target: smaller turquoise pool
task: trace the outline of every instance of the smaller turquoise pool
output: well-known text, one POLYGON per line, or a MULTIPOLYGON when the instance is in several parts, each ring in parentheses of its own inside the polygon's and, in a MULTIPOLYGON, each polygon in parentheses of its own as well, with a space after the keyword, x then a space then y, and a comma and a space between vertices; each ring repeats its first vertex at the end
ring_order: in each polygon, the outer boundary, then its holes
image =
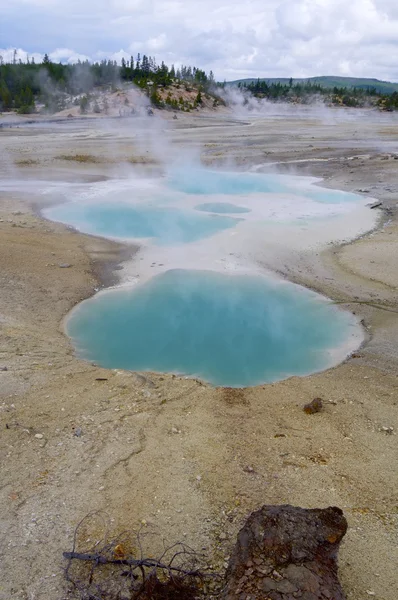
POLYGON ((331 213, 330 205, 335 205, 338 213, 344 204, 357 202, 361 198, 354 194, 325 189, 311 184, 309 178, 266 174, 215 171, 193 168, 174 170, 166 177, 149 181, 133 180, 118 180, 104 184, 96 184, 87 190, 83 189, 79 198, 77 191, 68 202, 47 208, 42 212, 46 218, 68 224, 85 233, 123 240, 149 240, 156 245, 178 245, 197 241, 211 237, 225 230, 236 227, 241 221, 279 221, 300 223, 301 210, 306 218, 314 218, 331 213), (240 195, 245 197, 235 203, 232 198, 240 195), (206 196, 207 202, 199 201, 206 196), (226 202, 228 194, 232 201, 226 202))
POLYGON ((238 195, 246 195, 254 193, 280 193, 285 186, 281 177, 270 175, 260 175, 247 173, 216 171, 204 169, 187 168, 172 171, 167 182, 171 188, 189 194, 202 195, 215 194, 238 195))
POLYGON ((335 190, 331 190, 308 184, 304 184, 304 178, 284 175, 261 174, 242 172, 213 171, 205 169, 188 168, 171 171, 168 180, 168 186, 185 194, 206 195, 222 194, 227 195, 248 195, 256 193, 267 194, 290 194, 310 198, 316 202, 328 204, 334 204, 358 201, 359 196, 351 193, 335 190))
POLYGON ((186 243, 209 237, 220 231, 236 226, 239 220, 233 217, 201 214, 197 211, 174 208, 150 206, 142 204, 135 205, 118 202, 111 203, 107 202, 89 203, 83 201, 66 203, 46 209, 44 213, 47 218, 69 224, 84 232, 117 239, 152 238, 159 245, 186 243))
POLYGON ((216 202, 212 203, 205 203, 195 206, 195 209, 200 211, 216 213, 222 214, 224 213, 228 214, 230 213, 234 214, 245 213, 251 212, 251 210, 245 207, 239 206, 234 204, 221 202, 216 202))

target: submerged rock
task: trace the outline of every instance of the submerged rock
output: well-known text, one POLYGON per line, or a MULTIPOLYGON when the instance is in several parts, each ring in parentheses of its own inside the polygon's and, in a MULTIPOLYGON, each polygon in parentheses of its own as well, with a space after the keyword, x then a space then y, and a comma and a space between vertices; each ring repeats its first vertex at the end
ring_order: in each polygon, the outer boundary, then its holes
POLYGON ((339 545, 347 530, 347 523, 342 511, 334 506, 324 509, 305 509, 288 505, 264 506, 259 510, 251 514, 238 536, 235 548, 230 559, 226 575, 226 585, 222 596, 222 600, 239 600, 243 598, 275 600, 293 600, 298 597, 307 600, 345 600, 345 596, 339 582, 337 574, 337 554, 339 545))

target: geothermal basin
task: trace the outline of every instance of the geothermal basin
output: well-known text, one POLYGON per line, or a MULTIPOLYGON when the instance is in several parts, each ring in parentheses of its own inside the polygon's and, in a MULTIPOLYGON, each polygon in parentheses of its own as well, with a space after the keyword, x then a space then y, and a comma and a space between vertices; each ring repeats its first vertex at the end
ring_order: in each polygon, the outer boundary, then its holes
POLYGON ((338 364, 363 342, 363 332, 353 315, 337 308, 324 297, 277 277, 273 271, 279 260, 288 261, 306 253, 320 251, 326 244, 354 238, 375 226, 375 216, 366 205, 370 198, 319 187, 315 178, 175 168, 160 178, 134 177, 78 186, 63 191, 63 201, 42 211, 47 218, 71 225, 80 231, 122 241, 139 243, 140 249, 132 261, 123 267, 121 285, 101 292, 77 306, 68 317, 66 327, 79 356, 106 367, 140 371, 168 372, 198 377, 217 386, 244 387, 275 381, 294 375, 306 375, 338 364))

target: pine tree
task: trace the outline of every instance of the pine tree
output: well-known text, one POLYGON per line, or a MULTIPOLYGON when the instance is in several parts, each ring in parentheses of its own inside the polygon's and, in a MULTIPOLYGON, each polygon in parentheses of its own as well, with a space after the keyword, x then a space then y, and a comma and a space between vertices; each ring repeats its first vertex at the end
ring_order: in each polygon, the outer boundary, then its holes
POLYGON ((86 113, 88 108, 89 102, 87 95, 85 95, 81 98, 80 103, 80 111, 83 115, 84 114, 86 113))
POLYGON ((150 66, 148 57, 145 55, 143 55, 141 69, 145 77, 149 76, 150 70, 150 66))
POLYGON ((10 92, 6 84, 3 80, 0 80, 0 110, 7 111, 9 111, 12 107, 12 97, 10 92))

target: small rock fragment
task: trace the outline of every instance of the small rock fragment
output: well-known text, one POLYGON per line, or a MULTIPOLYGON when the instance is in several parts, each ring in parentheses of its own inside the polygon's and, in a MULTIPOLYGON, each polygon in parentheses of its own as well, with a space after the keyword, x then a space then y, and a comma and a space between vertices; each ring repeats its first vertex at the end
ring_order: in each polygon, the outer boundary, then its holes
POLYGON ((323 403, 321 398, 315 398, 313 401, 305 405, 303 409, 306 414, 313 414, 317 413, 321 411, 323 407, 323 403))
POLYGON ((70 268, 72 265, 68 263, 62 263, 58 265, 60 269, 61 268, 70 268))
POLYGON ((35 434, 34 438, 35 437, 37 439, 43 439, 44 437, 44 435, 42 434, 35 434))
POLYGON ((251 466, 246 466, 242 469, 246 472, 249 473, 254 473, 255 471, 253 467, 251 466))
POLYGON ((83 432, 82 433, 82 429, 80 427, 76 427, 74 430, 74 436, 79 437, 81 437, 83 432))
POLYGON ((6 366, 1 366, 0 369, 0 371, 4 371, 2 372, 8 371, 8 367, 6 366))
POLYGON ((386 426, 382 426, 382 431, 390 435, 392 435, 394 431, 394 428, 390 426, 391 427, 386 426))

